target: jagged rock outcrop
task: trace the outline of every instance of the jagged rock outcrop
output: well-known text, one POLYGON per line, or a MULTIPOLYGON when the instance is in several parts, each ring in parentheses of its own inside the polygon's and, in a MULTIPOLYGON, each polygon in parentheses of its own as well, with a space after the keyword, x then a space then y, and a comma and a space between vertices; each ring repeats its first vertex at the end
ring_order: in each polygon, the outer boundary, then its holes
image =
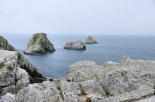
POLYGON ((0 96, 7 94, 5 93, 10 93, 15 94, 21 89, 27 86, 28 84, 36 82, 41 82, 45 80, 46 80, 46 78, 42 76, 42 74, 33 66, 25 59, 24 58, 19 52, 15 51, 0 50, 0 96))
POLYGON ((54 52, 55 50, 55 49, 52 43, 48 40, 47 35, 46 33, 37 33, 33 35, 28 44, 27 47, 24 52, 26 54, 34 55, 41 54, 45 54, 49 52, 54 52))
POLYGON ((88 36, 88 37, 85 42, 87 44, 94 44, 99 43, 95 40, 94 39, 92 36, 88 36))
POLYGON ((85 50, 86 48, 85 44, 81 41, 79 40, 80 41, 71 42, 67 42, 64 47, 64 49, 78 50, 85 50))
POLYGON ((16 49, 8 43, 8 42, 4 37, 0 36, 0 50, 7 50, 12 51, 16 51, 16 49))

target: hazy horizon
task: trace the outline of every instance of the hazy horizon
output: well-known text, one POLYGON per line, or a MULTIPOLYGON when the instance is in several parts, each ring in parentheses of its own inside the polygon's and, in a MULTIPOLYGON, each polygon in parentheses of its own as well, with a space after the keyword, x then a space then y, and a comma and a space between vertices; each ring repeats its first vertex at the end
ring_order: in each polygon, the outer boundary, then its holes
POLYGON ((50 0, 43 1, 41 0, 12 0, 14 1, 6 0, 0 0, 0 34, 31 34, 39 32, 44 32, 48 34, 70 34, 99 35, 155 35, 155 1, 153 0, 97 0, 80 0, 76 1, 70 0, 56 0, 58 1, 50 0))

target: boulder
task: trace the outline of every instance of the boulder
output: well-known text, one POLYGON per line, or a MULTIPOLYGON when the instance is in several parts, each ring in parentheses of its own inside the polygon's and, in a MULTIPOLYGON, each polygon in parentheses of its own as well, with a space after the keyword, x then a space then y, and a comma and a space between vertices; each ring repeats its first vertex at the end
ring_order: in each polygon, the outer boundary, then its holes
POLYGON ((41 54, 45 54, 49 52, 54 52, 55 50, 55 49, 52 43, 48 40, 47 35, 46 33, 37 33, 33 35, 28 44, 27 47, 24 52, 25 54, 34 55, 41 54))
POLYGON ((148 88, 154 88, 154 76, 155 62, 151 61, 142 61, 138 60, 136 61, 131 59, 127 57, 124 57, 121 64, 114 63, 110 63, 106 64, 105 65, 102 71, 99 71, 97 75, 102 85, 106 91, 109 95, 117 95, 132 91, 137 90, 142 87, 146 86, 148 88))
POLYGON ((57 90, 55 85, 53 84, 55 83, 49 82, 44 82, 41 84, 31 84, 19 91, 19 92, 16 96, 16 102, 63 102, 63 101, 59 93, 59 90, 57 90))
POLYGON ((77 62, 71 65, 69 69, 69 73, 66 78, 66 79, 74 82, 78 82, 87 81, 92 79, 96 79, 96 74, 100 69, 101 71, 101 66, 98 66, 95 62, 91 61, 79 61, 81 62, 77 62))
POLYGON ((86 48, 85 44, 81 41, 76 41, 74 42, 67 42, 64 47, 64 49, 78 50, 85 50, 86 48))
POLYGON ((97 40, 96 42, 92 36, 88 36, 88 37, 85 42, 87 44, 96 44, 97 42, 97 40))

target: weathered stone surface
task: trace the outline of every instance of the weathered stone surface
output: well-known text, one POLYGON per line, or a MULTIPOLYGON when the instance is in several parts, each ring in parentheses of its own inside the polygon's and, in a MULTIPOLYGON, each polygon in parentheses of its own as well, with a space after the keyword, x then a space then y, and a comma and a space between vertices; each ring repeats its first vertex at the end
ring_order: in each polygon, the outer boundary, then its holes
POLYGON ((106 95, 106 93, 105 93, 103 88, 102 87, 99 81, 95 80, 90 80, 81 82, 80 83, 81 86, 85 92, 85 94, 89 95, 90 94, 91 95, 92 94, 96 96, 102 97, 106 95))
POLYGON ((96 74, 100 69, 101 71, 101 66, 97 66, 95 62, 91 61, 83 61, 75 63, 70 66, 70 72, 66 78, 68 80, 75 82, 80 82, 89 80, 94 79, 96 79, 96 74))
POLYGON ((64 102, 85 102, 86 99, 82 97, 75 95, 71 93, 63 93, 64 95, 64 102))
POLYGON ((87 44, 96 44, 97 42, 97 40, 96 42, 92 36, 88 36, 88 37, 85 42, 87 44))
POLYGON ((148 71, 150 70, 154 71, 153 67, 152 66, 154 62, 150 63, 151 62, 147 63, 146 62, 141 63, 141 61, 135 61, 125 57, 120 65, 114 63, 113 62, 111 66, 116 65, 115 67, 110 67, 110 64, 109 67, 111 68, 105 68, 101 71, 98 72, 98 78, 99 78, 102 85, 110 95, 116 95, 121 94, 127 92, 133 91, 139 89, 140 87, 147 86, 149 88, 153 88, 154 86, 153 80, 154 74, 155 73, 151 74, 152 72, 148 71), (151 67, 150 65, 151 63, 151 67), (144 64, 145 63, 145 66, 144 64), (148 69, 145 69, 146 68, 148 69))
POLYGON ((1 97, 0 102, 16 102, 15 99, 15 94, 13 94, 7 93, 7 94, 1 97))
POLYGON ((81 41, 79 40, 80 41, 71 42, 67 42, 64 47, 64 49, 78 50, 85 50, 86 48, 85 44, 81 41))
POLYGON ((59 93, 59 92, 56 88, 54 84, 55 83, 49 82, 43 82, 43 84, 31 84, 23 89, 19 91, 19 92, 16 96, 16 102, 63 102, 63 101, 60 96, 59 93))
POLYGON ((62 92, 65 93, 63 92, 67 93, 71 93, 75 95, 80 95, 81 94, 81 90, 78 83, 73 82, 61 81, 60 85, 61 83, 61 87, 60 87, 62 92))
POLYGON ((29 83, 30 85, 30 79, 29 81, 30 78, 28 74, 24 69, 18 68, 17 67, 15 80, 16 82, 16 90, 18 91, 23 88, 27 86, 29 83))
POLYGON ((4 50, 0 50, 0 87, 1 89, 0 96, 6 94, 8 92, 16 93, 15 92, 15 76, 16 76, 15 74, 18 66, 17 63, 17 55, 16 57, 17 53, 16 52, 12 52, 8 54, 8 51, 6 54, 4 50))
POLYGON ((39 54, 44 54, 50 52, 54 52, 55 50, 55 49, 52 43, 48 40, 47 35, 46 33, 37 33, 33 35, 28 44, 27 47, 24 52, 26 54, 34 55, 39 54))
POLYGON ((0 50, 7 50, 12 51, 16 51, 16 49, 8 43, 8 42, 4 37, 0 36, 0 50))

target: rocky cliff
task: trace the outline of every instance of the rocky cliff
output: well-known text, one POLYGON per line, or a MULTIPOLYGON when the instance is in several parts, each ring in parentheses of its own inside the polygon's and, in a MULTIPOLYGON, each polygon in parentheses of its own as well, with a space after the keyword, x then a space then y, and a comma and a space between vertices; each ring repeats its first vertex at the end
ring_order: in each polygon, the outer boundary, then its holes
POLYGON ((54 52, 55 50, 55 49, 52 43, 48 40, 47 35, 46 33, 37 33, 33 35, 28 44, 27 47, 24 52, 26 54, 35 55, 40 54, 44 54, 50 52, 54 52))
POLYGON ((19 52, 15 51, 0 50, 0 96, 5 94, 9 92, 14 94, 24 87, 31 83, 38 83, 46 80, 46 78, 42 76, 38 70, 31 64, 25 59, 24 58, 19 52))

